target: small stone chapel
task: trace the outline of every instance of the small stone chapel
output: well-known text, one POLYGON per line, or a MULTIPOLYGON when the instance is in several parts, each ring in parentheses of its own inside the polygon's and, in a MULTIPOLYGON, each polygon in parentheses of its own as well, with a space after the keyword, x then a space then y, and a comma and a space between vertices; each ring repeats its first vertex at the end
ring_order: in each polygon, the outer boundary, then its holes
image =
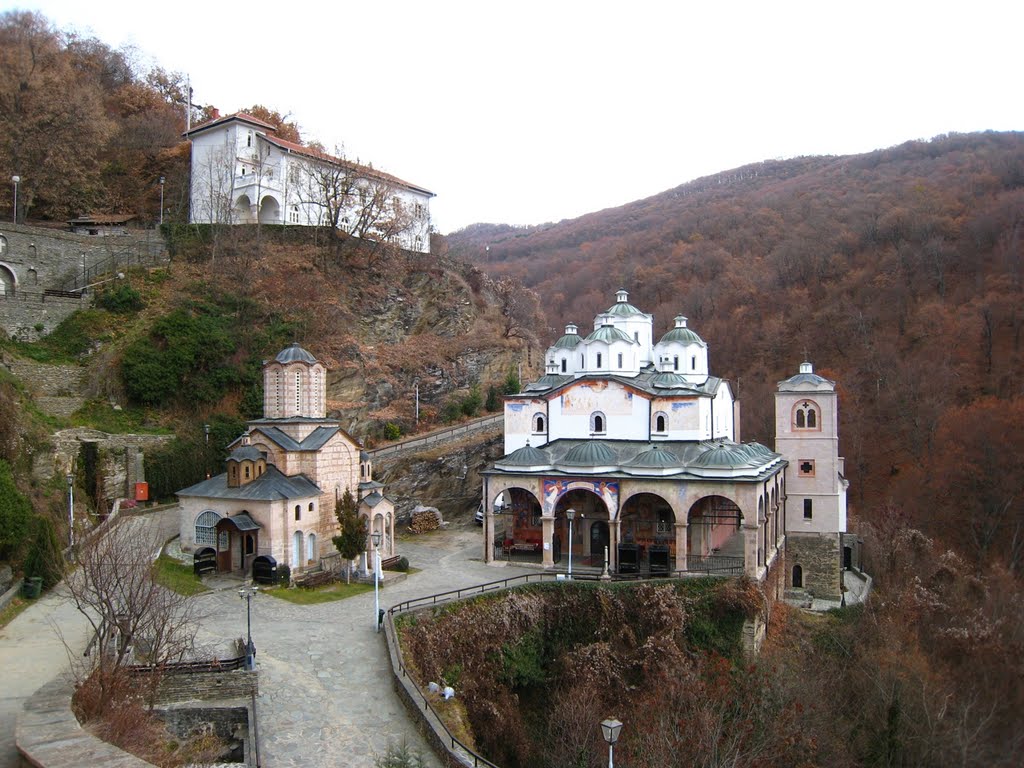
MULTIPOLYGON (((219 572, 249 573, 256 556, 273 556, 279 565, 289 565, 293 574, 318 566, 322 558, 336 552, 331 539, 339 532, 334 507, 348 489, 359 502, 359 514, 366 519, 368 533, 381 532, 380 556, 385 559, 395 555, 394 506, 383 494, 384 486, 373 480, 371 458, 335 419, 326 418, 326 366, 296 343, 282 350, 274 359, 264 362, 264 417, 250 421, 245 432, 231 444, 225 472, 177 492, 180 502, 180 543, 185 553, 207 548, 215 550, 219 572)), ((368 535, 367 550, 372 551, 368 535)))

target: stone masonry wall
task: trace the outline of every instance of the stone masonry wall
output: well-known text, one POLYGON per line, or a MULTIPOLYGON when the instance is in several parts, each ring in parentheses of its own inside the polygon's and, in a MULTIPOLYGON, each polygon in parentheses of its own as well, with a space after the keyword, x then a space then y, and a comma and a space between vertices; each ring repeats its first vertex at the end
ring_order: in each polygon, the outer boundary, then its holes
POLYGON ((90 283, 113 271, 114 262, 123 272, 123 265, 166 259, 165 243, 155 230, 132 231, 128 235, 103 237, 79 235, 57 229, 0 223, 0 278, 6 283, 13 281, 13 286, 0 295, 0 326, 8 335, 31 340, 50 332, 70 313, 88 304, 89 298, 70 299, 42 295, 45 289, 62 289, 68 280, 77 280, 76 285, 81 286, 83 277, 90 283), (36 330, 37 325, 44 327, 41 332, 36 330))
POLYGON ((258 691, 258 673, 243 670, 233 670, 222 672, 207 672, 191 674, 167 675, 161 681, 157 690, 157 700, 162 705, 194 701, 212 701, 247 698, 258 691))
POLYGON ((842 595, 841 590, 841 556, 838 534, 808 534, 788 533, 786 543, 786 585, 792 587, 792 566, 801 565, 803 575, 803 588, 814 597, 825 599, 840 600, 842 595))

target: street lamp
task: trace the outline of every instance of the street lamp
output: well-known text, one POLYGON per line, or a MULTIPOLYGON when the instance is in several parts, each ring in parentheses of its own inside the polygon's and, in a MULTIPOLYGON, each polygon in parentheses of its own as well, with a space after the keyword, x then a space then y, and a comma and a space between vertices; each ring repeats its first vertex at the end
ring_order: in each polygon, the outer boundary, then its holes
POLYGON ((238 593, 241 599, 246 600, 247 610, 247 632, 246 655, 246 669, 252 672, 255 668, 255 648, 251 634, 251 600, 259 590, 259 586, 249 583, 244 585, 238 589, 238 593))
POLYGON ((70 471, 66 477, 68 489, 68 501, 69 523, 69 547, 74 548, 74 519, 73 496, 73 490, 74 476, 70 471))
POLYGON ((375 602, 374 623, 375 631, 379 632, 380 624, 379 593, 380 560, 379 553, 379 548, 382 538, 382 533, 379 531, 375 531, 371 534, 371 538, 374 549, 374 582, 375 602))
POLYGON ((568 578, 572 579, 572 526, 576 513, 574 509, 568 508, 565 513, 568 520, 568 578))
POLYGON ((164 202, 164 192, 165 176, 159 177, 160 191, 160 205, 159 222, 161 226, 163 224, 164 202))
POLYGON ((601 722, 602 735, 609 746, 609 768, 614 768, 613 756, 614 750, 614 745, 617 743, 623 723, 614 718, 610 718, 601 722))
POLYGON ((14 186, 14 200, 13 219, 13 223, 17 224, 17 207, 18 189, 18 185, 21 180, 20 176, 14 174, 11 178, 14 186))

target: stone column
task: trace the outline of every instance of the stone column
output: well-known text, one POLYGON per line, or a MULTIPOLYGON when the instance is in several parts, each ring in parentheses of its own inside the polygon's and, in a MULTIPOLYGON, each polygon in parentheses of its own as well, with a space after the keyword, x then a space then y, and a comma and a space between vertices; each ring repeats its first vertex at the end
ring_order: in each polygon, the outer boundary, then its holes
POLYGON ((554 567, 552 544, 553 533, 554 529, 554 519, 553 515, 545 515, 541 517, 542 523, 542 564, 545 569, 550 569, 554 567))
POLYGON ((684 572, 687 568, 688 525, 684 522, 680 523, 676 522, 675 528, 676 562, 675 561, 676 570, 684 572))
POLYGON ((484 545, 483 559, 486 565, 492 563, 494 550, 493 544, 494 534, 494 518, 491 509, 485 508, 484 523, 483 529, 484 545))
POLYGON ((617 551, 620 535, 620 519, 609 522, 609 529, 610 537, 609 548, 610 572, 617 572, 618 568, 617 555, 617 551))

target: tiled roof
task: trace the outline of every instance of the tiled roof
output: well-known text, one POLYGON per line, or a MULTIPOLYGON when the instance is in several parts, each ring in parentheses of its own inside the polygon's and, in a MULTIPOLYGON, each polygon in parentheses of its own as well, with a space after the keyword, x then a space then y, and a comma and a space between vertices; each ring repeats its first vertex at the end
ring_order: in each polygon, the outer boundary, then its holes
POLYGON ((316 497, 321 494, 320 488, 303 474, 291 476, 285 475, 272 465, 268 465, 266 471, 260 476, 246 484, 238 487, 228 487, 226 472, 177 492, 178 497, 191 497, 267 501, 287 499, 316 497))
POLYGON ((225 116, 219 117, 197 126, 186 132, 184 135, 188 136, 217 126, 234 120, 238 120, 252 124, 257 127, 263 128, 272 131, 276 131, 277 127, 243 112, 237 112, 225 116))
POLYGON ((723 379, 710 375, 702 384, 688 383, 681 375, 670 373, 659 373, 653 365, 648 365, 636 376, 631 377, 605 374, 590 374, 581 376, 548 374, 524 387, 523 394, 548 396, 558 390, 570 387, 577 382, 587 383, 593 381, 614 381, 650 395, 660 397, 673 395, 710 397, 715 395, 723 383, 723 379))

